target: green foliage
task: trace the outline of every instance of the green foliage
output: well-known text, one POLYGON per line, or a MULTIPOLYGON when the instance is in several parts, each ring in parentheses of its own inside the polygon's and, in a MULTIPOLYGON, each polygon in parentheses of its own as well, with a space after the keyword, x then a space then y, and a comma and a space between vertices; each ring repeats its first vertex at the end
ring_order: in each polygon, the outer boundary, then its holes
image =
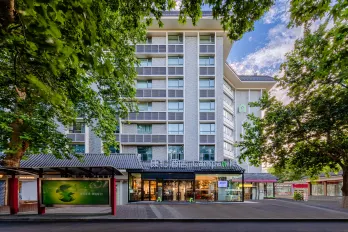
MULTIPOLYGON (((98 137, 103 140, 104 149, 108 154, 110 146, 117 146, 114 131, 118 123, 118 117, 124 117, 130 111, 136 110, 133 103, 135 94, 134 81, 138 62, 134 52, 134 45, 146 40, 146 29, 154 19, 162 26, 161 18, 163 11, 174 9, 175 0, 134 0, 124 1, 94 0, 5 0, 0 2, 0 134, 0 146, 5 149, 6 159, 12 161, 6 165, 17 165, 24 154, 43 153, 52 153, 58 157, 63 157, 72 152, 68 145, 70 141, 62 132, 58 125, 68 126, 75 122, 78 115, 83 115, 86 123, 98 137)), ((220 18, 223 26, 231 39, 240 39, 243 33, 252 29, 254 23, 272 4, 272 0, 254 1, 247 0, 221 1, 210 1, 206 3, 213 6, 214 18, 220 18)), ((201 6, 204 1, 182 1, 180 16, 180 21, 184 23, 189 15, 195 25, 201 16, 201 6)))
MULTIPOLYGON (((348 173, 348 55, 348 26, 344 18, 347 14, 347 2, 338 1, 334 4, 327 6, 326 1, 291 1, 291 7, 292 23, 299 25, 304 24, 304 37, 296 41, 294 49, 286 55, 286 62, 281 65, 282 76, 277 78, 280 87, 287 90, 291 101, 287 106, 266 94, 256 103, 251 106, 257 106, 266 111, 263 120, 251 115, 249 117, 250 122, 244 124, 246 131, 243 140, 239 145, 244 152, 240 159, 249 159, 254 165, 263 162, 273 163, 275 173, 283 172, 284 177, 288 176, 289 172, 296 175, 303 173, 310 176, 315 176, 324 171, 342 169, 344 173, 348 173), (317 30, 311 31, 309 26, 313 20, 323 17, 324 13, 328 20, 324 20, 317 30), (333 26, 327 26, 333 22, 333 26), (303 9, 314 9, 309 11, 303 9)), ((344 196, 348 196, 348 183, 347 174, 342 189, 344 196)))
POLYGON ((303 201, 304 200, 303 196, 304 195, 298 192, 294 192, 293 200, 294 199, 296 201, 303 201))

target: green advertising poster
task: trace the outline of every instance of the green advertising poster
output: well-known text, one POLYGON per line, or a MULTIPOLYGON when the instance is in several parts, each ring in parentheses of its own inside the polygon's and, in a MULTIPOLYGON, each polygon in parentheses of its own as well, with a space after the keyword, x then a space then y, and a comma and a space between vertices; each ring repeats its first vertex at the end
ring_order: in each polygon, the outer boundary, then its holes
POLYGON ((42 203, 46 205, 60 204, 71 205, 109 205, 109 180, 42 180, 42 203))

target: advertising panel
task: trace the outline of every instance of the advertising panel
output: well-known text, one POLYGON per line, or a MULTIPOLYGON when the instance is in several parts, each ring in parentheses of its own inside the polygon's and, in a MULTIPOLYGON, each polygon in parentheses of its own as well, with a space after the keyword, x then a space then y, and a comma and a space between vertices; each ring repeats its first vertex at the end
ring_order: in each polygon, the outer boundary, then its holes
POLYGON ((226 188, 228 186, 228 182, 226 181, 218 181, 218 187, 221 188, 226 188))
POLYGON ((42 180, 42 203, 46 205, 60 204, 67 205, 109 205, 109 180, 42 180))

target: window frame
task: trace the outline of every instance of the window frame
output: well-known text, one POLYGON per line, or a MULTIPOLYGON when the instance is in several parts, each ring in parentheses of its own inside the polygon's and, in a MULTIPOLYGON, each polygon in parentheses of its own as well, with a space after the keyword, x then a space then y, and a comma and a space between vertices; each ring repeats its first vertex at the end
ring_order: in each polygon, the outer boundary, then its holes
POLYGON ((168 101, 168 105, 167 109, 168 107, 168 112, 183 112, 184 110, 184 102, 182 101, 168 101), (169 107, 170 105, 174 103, 177 103, 178 105, 178 107, 174 109, 175 108, 171 109, 169 107), (182 108, 180 107, 182 104, 182 108))
POLYGON ((136 88, 139 89, 152 89, 152 80, 137 80, 136 88), (147 86, 146 87, 142 87, 138 85, 141 83, 143 83, 147 86))
POLYGON ((168 44, 183 44, 183 35, 168 35, 168 44), (176 39, 170 39, 173 38, 176 37, 176 39))
POLYGON ((137 134, 152 134, 152 124, 137 124, 137 134))
POLYGON ((200 123, 200 135, 215 135, 216 132, 215 131, 216 127, 215 129, 215 123, 200 123), (209 130, 201 130, 205 128, 202 128, 203 125, 203 127, 205 126, 208 125, 209 125, 209 130))
POLYGON ((168 160, 184 160, 184 146, 182 145, 169 145, 168 148, 168 160), (170 152, 170 147, 174 147, 175 148, 171 151, 176 151, 171 153, 170 152), (178 157, 180 158, 173 158, 173 155, 178 157), (178 150, 181 149, 180 151, 178 150), (181 154, 180 152, 181 150, 181 154))
POLYGON ((199 104, 199 108, 200 112, 215 112, 215 101, 200 101, 199 104), (210 107, 209 109, 202 109, 201 105, 205 103, 209 103, 210 107))
POLYGON ((200 56, 199 59, 199 66, 215 66, 215 57, 211 56, 200 56), (205 62, 204 63, 200 61, 202 61, 205 60, 205 62), (207 61, 209 62, 206 62, 207 61))
POLYGON ((152 58, 138 58, 139 62, 140 62, 139 67, 151 67, 152 65, 152 58))
POLYGON ((168 134, 173 135, 180 135, 184 134, 184 124, 182 123, 168 123, 168 134), (171 129, 170 131, 170 126, 172 126, 175 125, 177 126, 177 129, 172 131, 171 129))
POLYGON ((184 58, 179 56, 175 56, 175 57, 173 56, 169 56, 167 62, 168 60, 168 66, 183 66, 184 64, 184 58), (170 60, 175 60, 173 61, 177 60, 177 63, 173 64, 170 63, 170 60))
POLYGON ((77 133, 81 134, 85 133, 86 129, 86 125, 85 122, 81 122, 77 121, 78 122, 74 122, 70 127, 69 125, 68 132, 69 133, 77 133), (78 125, 80 126, 77 126, 78 125))
POLYGON ((152 160, 152 146, 137 146, 137 153, 141 155, 141 159, 142 161, 148 161, 152 160), (145 153, 141 153, 139 150, 140 148, 146 150, 146 152, 145 153), (146 155, 146 159, 144 160, 144 158, 146 155), (149 158, 150 155, 150 160, 149 158))
POLYGON ((184 88, 184 82, 183 78, 169 78, 168 81, 168 88, 171 89, 180 89, 184 88), (170 86, 170 83, 174 81, 178 83, 177 84, 176 86, 170 86))
POLYGON ((215 161, 215 145, 200 145, 199 148, 199 160, 202 161, 215 161), (206 149, 213 148, 213 153, 206 152, 202 152, 202 147, 205 147, 206 149), (205 160, 206 155, 210 158, 206 159, 205 160))
POLYGON ((210 89, 215 88, 215 79, 209 78, 200 78, 199 81, 199 85, 200 89, 210 89), (207 86, 203 86, 200 84, 204 81, 208 81, 208 88, 207 86), (210 84, 213 83, 213 85, 210 84))
POLYGON ((151 112, 152 110, 152 102, 138 102, 137 106, 139 110, 139 112, 151 112), (147 108, 146 110, 142 110, 140 107, 140 105, 145 105, 146 103, 146 108, 147 108))
POLYGON ((215 44, 215 35, 200 35, 200 44, 215 44), (209 40, 202 40, 202 37, 209 37, 209 40))

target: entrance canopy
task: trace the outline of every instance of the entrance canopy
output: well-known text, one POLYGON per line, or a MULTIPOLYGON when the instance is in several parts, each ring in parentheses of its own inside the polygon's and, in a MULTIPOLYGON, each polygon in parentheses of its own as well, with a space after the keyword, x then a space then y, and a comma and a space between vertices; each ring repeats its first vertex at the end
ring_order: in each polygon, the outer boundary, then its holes
POLYGON ((59 159, 50 154, 41 154, 37 155, 31 155, 26 160, 22 160, 19 168, 0 166, 0 174, 14 175, 24 175, 28 174, 33 175, 49 175, 80 176, 94 177, 99 176, 106 176, 123 175, 121 170, 130 169, 142 169, 141 164, 136 154, 112 154, 108 156, 104 154, 83 154, 81 158, 78 158, 72 155, 67 158, 59 159))

